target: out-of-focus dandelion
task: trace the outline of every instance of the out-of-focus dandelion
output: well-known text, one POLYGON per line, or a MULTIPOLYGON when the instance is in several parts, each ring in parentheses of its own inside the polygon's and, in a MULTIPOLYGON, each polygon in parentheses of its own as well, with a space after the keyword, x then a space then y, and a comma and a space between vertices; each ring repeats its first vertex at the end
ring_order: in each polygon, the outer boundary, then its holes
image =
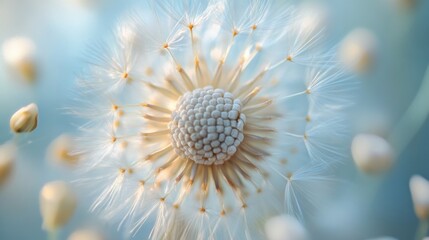
POLYGON ((38 108, 36 104, 32 103, 28 105, 19 109, 19 110, 14 113, 10 119, 10 128, 13 132, 18 133, 31 132, 37 127, 38 121, 38 108))
POLYGON ((40 192, 40 209, 43 220, 43 229, 44 229, 53 234, 67 223, 74 213, 76 207, 77 199, 75 194, 71 188, 70 185, 62 181, 54 181, 48 183, 44 185, 40 192))
POLYGON ((128 227, 131 233, 137 232, 150 219, 155 218, 149 239, 220 239, 263 238, 262 221, 287 206, 286 212, 302 218, 304 205, 314 202, 306 187, 326 180, 320 173, 345 157, 342 144, 345 134, 343 109, 352 103, 349 97, 354 85, 333 59, 313 57, 323 32, 316 28, 304 32, 293 9, 275 6, 269 1, 192 1, 158 1, 148 3, 149 12, 122 20, 117 29, 113 40, 94 53, 93 64, 79 81, 82 95, 73 113, 88 120, 76 142, 82 158, 79 165, 89 176, 80 182, 96 184, 91 190, 97 197, 91 209, 100 211, 109 220, 119 218, 119 225, 128 227), (293 72, 299 74, 300 81, 295 80, 293 72))
POLYGON ((299 7, 298 14, 300 21, 297 22, 300 26, 304 32, 307 31, 313 32, 316 29, 321 29, 326 28, 329 24, 329 13, 327 8, 321 4, 319 3, 314 3, 308 4, 310 3, 304 3, 299 7))
POLYGON ((426 235, 428 231, 429 227, 429 183, 426 179, 419 175, 413 175, 410 179, 410 189, 415 211, 416 216, 419 218, 420 222, 419 227, 416 233, 416 240, 423 239, 426 235))
POLYGON ((410 189, 414 205, 415 212, 418 218, 422 220, 427 220, 429 217, 429 182, 424 178, 418 175, 415 175, 411 177, 410 182, 410 189))
POLYGON ((0 186, 7 181, 13 170, 14 162, 16 158, 16 147, 13 143, 9 143, 9 142, 2 145, 0 145, 0 186))
POLYGON ((377 40, 373 33, 366 29, 360 28, 354 30, 347 35, 343 40, 340 46, 339 50, 339 54, 340 60, 343 64, 348 69, 357 73, 365 73, 369 71, 374 67, 376 55, 377 45, 377 40))
POLYGON ((63 164, 71 166, 76 164, 79 159, 79 155, 74 153, 75 144, 74 139, 70 136, 66 134, 62 134, 52 141, 47 151, 47 158, 52 161, 56 163, 63 164))
POLYGON ((88 229, 80 229, 82 230, 77 230, 72 233, 68 238, 68 240, 105 240, 104 236, 97 231, 96 230, 88 229))
POLYGON ((273 217, 268 220, 265 225, 265 230, 266 236, 268 240, 308 240, 308 234, 306 230, 297 219, 292 216, 288 215, 281 215, 279 216, 273 217))
POLYGON ((376 174, 384 172, 390 169, 393 164, 394 160, 394 155, 393 150, 389 143, 383 138, 376 135, 370 134, 359 134, 354 137, 352 142, 351 149, 352 155, 355 163, 358 168, 362 171, 366 173, 376 174))
POLYGON ((28 38, 22 37, 14 37, 9 39, 4 42, 2 47, 3 57, 6 63, 12 70, 20 75, 25 80, 31 83, 35 80, 36 76, 36 61, 35 59, 36 47, 32 40, 28 38))

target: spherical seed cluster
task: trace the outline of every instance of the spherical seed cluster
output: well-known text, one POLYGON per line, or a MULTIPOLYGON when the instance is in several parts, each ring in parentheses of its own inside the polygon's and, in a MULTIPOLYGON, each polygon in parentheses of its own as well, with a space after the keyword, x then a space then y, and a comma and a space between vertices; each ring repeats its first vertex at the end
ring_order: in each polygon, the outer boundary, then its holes
POLYGON ((234 155, 238 147, 244 139, 243 130, 246 119, 245 115, 241 111, 242 105, 240 99, 234 99, 232 94, 221 89, 214 89, 210 86, 200 89, 196 89, 183 95, 179 100, 172 114, 172 120, 169 125, 173 145, 177 154, 182 157, 195 161, 196 163, 208 165, 215 164, 222 164, 234 155))

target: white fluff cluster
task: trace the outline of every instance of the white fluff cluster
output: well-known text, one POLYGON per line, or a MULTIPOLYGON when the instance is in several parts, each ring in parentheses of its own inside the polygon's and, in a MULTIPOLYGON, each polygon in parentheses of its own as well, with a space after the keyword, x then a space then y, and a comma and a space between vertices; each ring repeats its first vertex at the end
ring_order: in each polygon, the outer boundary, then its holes
POLYGON ((235 154, 244 137, 243 130, 246 118, 244 114, 241 114, 241 101, 238 99, 234 99, 232 94, 221 89, 214 89, 210 86, 203 89, 197 89, 187 93, 179 99, 176 109, 172 115, 172 120, 169 125, 171 133, 173 146, 175 147, 176 153, 185 158, 189 158, 198 163, 209 165, 212 164, 221 164, 235 154))
POLYGON ((89 193, 96 198, 90 210, 96 211, 131 234, 142 234, 142 239, 264 239, 264 221, 274 215, 285 213, 301 220, 307 210, 320 200, 315 189, 326 189, 326 171, 346 157, 348 148, 344 109, 350 105, 354 84, 337 63, 336 49, 327 50, 322 41, 323 32, 317 24, 302 28, 302 16, 289 4, 266 0, 227 1, 223 0, 143 1, 142 13, 134 13, 120 21, 114 35, 92 54, 91 64, 79 79, 78 104, 73 113, 86 120, 81 126, 74 154, 79 156, 78 166, 85 174, 79 182, 91 187, 89 193), (150 227, 148 232, 138 231, 150 227))

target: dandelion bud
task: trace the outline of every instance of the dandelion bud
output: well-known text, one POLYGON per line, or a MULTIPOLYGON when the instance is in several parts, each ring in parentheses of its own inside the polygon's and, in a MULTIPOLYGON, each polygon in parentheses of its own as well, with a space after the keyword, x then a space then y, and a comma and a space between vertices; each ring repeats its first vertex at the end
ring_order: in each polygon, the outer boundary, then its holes
POLYGON ((377 43, 376 39, 372 32, 368 30, 364 29, 356 29, 347 35, 340 45, 339 54, 340 60, 343 64, 346 67, 350 70, 359 73, 364 73, 369 71, 374 64, 376 47, 377 43))
POLYGON ((429 182, 424 178, 418 175, 415 175, 411 177, 410 182, 410 187, 411 195, 413 200, 415 212, 418 218, 422 220, 427 220, 429 217, 429 182))
POLYGON ((65 225, 73 214, 76 206, 76 197, 67 183, 60 181, 56 181, 45 184, 40 193, 40 207, 41 213, 43 220, 43 228, 49 231, 53 231, 65 225))
POLYGON ((287 215, 279 215, 281 216, 276 216, 268 220, 265 225, 265 229, 266 235, 268 240, 304 240, 308 239, 307 233, 305 229, 294 217, 287 215))
POLYGON ((4 42, 2 48, 3 53, 3 57, 5 61, 12 69, 20 74, 23 78, 29 82, 31 82, 35 79, 36 75, 35 60, 35 52, 36 48, 34 44, 30 39, 22 37, 14 37, 4 42))
POLYGON ((11 143, 5 143, 7 144, 0 145, 0 185, 6 181, 10 175, 12 171, 15 158, 16 154, 16 146, 11 143))
POLYGON ((388 170, 392 166, 393 162, 393 150, 389 143, 384 139, 378 136, 370 134, 359 134, 353 138, 351 149, 352 155, 356 165, 362 171, 366 173, 371 173, 376 174, 388 170))
POLYGON ((38 108, 36 104, 32 103, 28 105, 24 107, 23 107, 13 114, 13 115, 10 120, 10 127, 12 131, 16 133, 29 132, 33 131, 37 126, 38 118, 38 108))
POLYGON ((88 229, 82 229, 74 232, 69 236, 68 240, 104 240, 105 238, 98 232, 94 230, 88 229))
POLYGON ((72 165, 76 164, 79 158, 78 154, 74 154, 73 151, 74 142, 73 140, 69 135, 63 134, 53 140, 48 149, 48 153, 47 154, 49 159, 57 163, 72 165))

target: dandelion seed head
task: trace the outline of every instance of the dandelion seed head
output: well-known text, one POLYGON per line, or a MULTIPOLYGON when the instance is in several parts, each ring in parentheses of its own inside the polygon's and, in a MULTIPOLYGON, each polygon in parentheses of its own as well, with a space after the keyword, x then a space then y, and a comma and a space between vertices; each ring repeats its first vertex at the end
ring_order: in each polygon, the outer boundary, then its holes
POLYGON ((242 105, 240 99, 234 99, 232 94, 221 89, 214 89, 210 86, 203 89, 196 89, 191 92, 186 93, 179 100, 175 110, 172 114, 172 120, 168 126, 171 132, 172 142, 177 154, 184 158, 191 159, 197 163, 209 165, 214 164, 221 164, 229 159, 234 155, 244 138, 243 131, 244 125, 246 120, 245 115, 241 113, 242 105))
POLYGON ((271 1, 249 0, 244 4, 240 2, 211 0, 205 1, 190 0, 186 1, 155 1, 148 4, 149 12, 132 15, 131 20, 121 21, 112 43, 96 52, 88 75, 80 79, 80 99, 86 99, 74 113, 89 121, 82 125, 76 152, 82 157, 78 164, 87 177, 79 182, 96 184, 91 193, 97 196, 90 210, 98 212, 108 220, 117 220, 120 226, 135 235, 143 226, 154 222, 147 239, 239 239, 262 238, 261 221, 281 211, 302 214, 300 193, 307 193, 302 185, 310 185, 303 179, 310 178, 316 182, 322 178, 309 176, 320 173, 310 166, 316 163, 328 168, 333 159, 344 158, 338 149, 340 145, 326 140, 342 136, 341 111, 346 106, 349 85, 347 80, 331 59, 325 63, 326 58, 317 58, 315 62, 307 55, 319 43, 320 29, 302 32, 297 29, 293 10, 286 7, 276 7, 271 1), (290 73, 296 71, 302 81, 308 69, 308 80, 295 83, 290 73), (299 149, 289 154, 285 149, 299 149))

